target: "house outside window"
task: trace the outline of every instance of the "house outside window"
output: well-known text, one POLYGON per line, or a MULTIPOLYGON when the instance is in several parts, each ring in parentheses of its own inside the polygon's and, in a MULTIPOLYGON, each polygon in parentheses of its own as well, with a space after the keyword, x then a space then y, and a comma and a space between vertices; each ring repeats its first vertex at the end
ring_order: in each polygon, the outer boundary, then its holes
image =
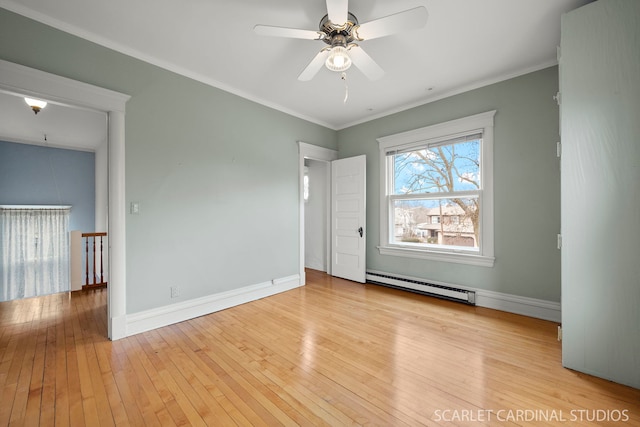
POLYGON ((379 251, 384 255, 402 256, 487 266, 493 266, 493 119, 495 111, 484 113, 379 139, 381 164, 380 169, 381 180, 380 211, 381 222, 379 251))

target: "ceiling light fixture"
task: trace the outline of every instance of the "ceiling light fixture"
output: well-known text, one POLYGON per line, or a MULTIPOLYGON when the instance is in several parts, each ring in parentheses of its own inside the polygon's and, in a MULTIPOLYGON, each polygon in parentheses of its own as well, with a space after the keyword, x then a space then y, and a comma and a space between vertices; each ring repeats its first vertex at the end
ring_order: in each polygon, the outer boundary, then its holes
POLYGON ((24 97, 25 101, 34 112, 36 115, 42 109, 46 107, 47 103, 48 102, 40 100, 24 97))
POLYGON ((347 38, 342 34, 337 34, 332 37, 330 52, 325 62, 326 67, 330 70, 336 72, 343 72, 350 68, 352 61, 348 54, 347 43, 347 38))
POLYGON ((343 72, 350 68, 352 61, 348 54, 348 52, 346 48, 342 46, 336 46, 331 48, 331 52, 325 63, 326 66, 329 70, 337 72, 343 72))

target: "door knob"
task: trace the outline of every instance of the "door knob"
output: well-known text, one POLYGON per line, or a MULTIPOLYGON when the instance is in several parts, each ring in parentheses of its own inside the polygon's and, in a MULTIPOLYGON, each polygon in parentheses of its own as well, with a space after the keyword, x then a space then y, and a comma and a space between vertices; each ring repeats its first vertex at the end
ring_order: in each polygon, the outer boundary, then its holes
POLYGON ((363 228, 361 227, 359 227, 357 231, 359 233, 360 237, 363 237, 363 228))

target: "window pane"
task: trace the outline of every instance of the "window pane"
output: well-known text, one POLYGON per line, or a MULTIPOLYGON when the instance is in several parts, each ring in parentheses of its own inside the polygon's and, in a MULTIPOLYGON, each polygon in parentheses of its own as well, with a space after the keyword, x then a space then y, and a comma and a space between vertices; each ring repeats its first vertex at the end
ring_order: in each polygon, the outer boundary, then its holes
POLYGON ((393 155, 394 181, 393 194, 406 194, 446 192, 475 190, 480 189, 480 150, 481 138, 475 140, 431 147, 393 155))
POLYGON ((443 199, 397 200, 393 201, 393 218, 392 243, 422 246, 435 246, 452 249, 460 247, 467 249, 478 248, 479 199, 475 197, 467 198, 443 199))
POLYGON ((305 171, 305 174, 303 178, 303 198, 306 203, 309 199, 309 177, 307 173, 305 171))

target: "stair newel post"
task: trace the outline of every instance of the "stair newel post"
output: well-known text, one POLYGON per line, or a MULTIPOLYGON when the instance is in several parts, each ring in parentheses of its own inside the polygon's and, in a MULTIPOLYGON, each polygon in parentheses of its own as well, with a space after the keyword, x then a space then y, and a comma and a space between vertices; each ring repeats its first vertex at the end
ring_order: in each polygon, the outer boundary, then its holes
POLYGON ((85 241, 85 285, 89 285, 89 244, 88 237, 85 241))

